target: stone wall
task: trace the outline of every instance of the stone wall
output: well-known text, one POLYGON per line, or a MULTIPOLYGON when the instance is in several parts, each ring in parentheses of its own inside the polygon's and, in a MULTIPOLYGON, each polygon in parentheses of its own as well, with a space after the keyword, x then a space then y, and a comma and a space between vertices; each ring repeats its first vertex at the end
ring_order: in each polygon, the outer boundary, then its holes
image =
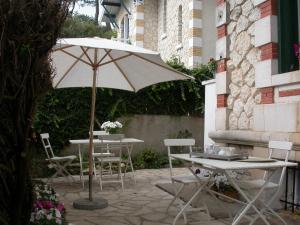
MULTIPOLYGON (((167 154, 166 149, 162 141, 167 138, 179 138, 178 135, 180 131, 182 132, 186 130, 193 135, 192 136, 196 141, 196 146, 203 146, 204 130, 204 119, 201 117, 179 116, 155 115, 136 115, 129 117, 124 117, 119 119, 124 125, 123 132, 126 137, 130 137, 139 139, 144 140, 144 143, 134 145, 133 154, 135 154, 147 148, 151 148, 158 152, 167 154)), ((66 151, 77 153, 78 149, 78 145, 71 145, 66 151)), ((88 145, 82 146, 82 152, 87 151, 88 145)))
POLYGON ((144 47, 150 49, 154 51, 157 51, 158 39, 158 1, 156 0, 145 0, 144 3, 144 18, 145 22, 144 27, 144 47))
POLYGON ((259 156, 268 149, 268 142, 272 140, 293 142, 293 149, 289 159, 300 161, 300 138, 300 128, 299 124, 300 112, 300 70, 278 75, 278 8, 277 1, 271 0, 217 0, 217 6, 216 13, 218 36, 216 51, 216 58, 219 59, 216 77, 217 106, 216 113, 216 131, 209 132, 209 137, 219 144, 231 145, 240 149, 253 150, 251 154, 259 156))
POLYGON ((260 92, 255 87, 255 71, 254 66, 256 62, 260 60, 260 49, 255 47, 254 24, 260 17, 260 9, 254 6, 252 1, 248 0, 229 0, 228 3, 230 15, 229 14, 230 21, 227 25, 227 32, 229 43, 229 55, 227 63, 227 71, 231 78, 229 85, 230 92, 227 101, 227 108, 231 111, 229 115, 229 130, 253 130, 253 109, 255 105, 260 103, 261 99, 260 92))
POLYGON ((167 0, 167 26, 166 33, 163 32, 163 0, 158 0, 158 50, 161 54, 162 58, 165 60, 170 59, 170 57, 174 55, 179 56, 182 62, 186 65, 188 65, 189 36, 189 17, 190 19, 189 10, 189 6, 190 0, 167 0), (182 35, 182 47, 178 41, 178 10, 180 5, 182 5, 182 35))
MULTIPOLYGON (((163 28, 164 18, 164 0, 144 0, 138 11, 132 0, 125 0, 124 2, 131 14, 129 21, 129 37, 132 44, 160 52, 163 59, 167 60, 174 56, 179 57, 184 64, 189 67, 194 67, 202 63, 207 63, 211 57, 214 57, 214 52, 216 37, 216 27, 212 25, 215 23, 213 15, 215 10, 216 2, 211 0, 167 0, 167 7, 166 32, 163 28), (182 38, 178 38, 179 28, 179 7, 182 6, 182 38), (202 19, 203 15, 207 18, 202 19)), ((120 27, 122 20, 127 13, 123 6, 116 16, 116 21, 120 27)), ((118 31, 118 38, 121 38, 121 28, 118 31)))

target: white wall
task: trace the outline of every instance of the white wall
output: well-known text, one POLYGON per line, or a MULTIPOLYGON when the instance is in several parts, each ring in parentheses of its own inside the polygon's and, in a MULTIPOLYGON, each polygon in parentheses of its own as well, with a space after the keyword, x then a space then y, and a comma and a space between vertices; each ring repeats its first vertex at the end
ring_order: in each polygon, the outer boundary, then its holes
POLYGON ((215 131, 215 114, 217 102, 216 95, 216 83, 214 79, 202 82, 202 85, 205 85, 205 109, 204 128, 204 146, 207 145, 212 144, 215 142, 213 140, 209 138, 208 134, 212 131, 215 131))
POLYGON ((214 0, 203 0, 202 21, 203 30, 202 35, 202 61, 205 65, 209 60, 211 58, 215 58, 216 45, 217 37, 217 31, 215 19, 216 1, 214 0))

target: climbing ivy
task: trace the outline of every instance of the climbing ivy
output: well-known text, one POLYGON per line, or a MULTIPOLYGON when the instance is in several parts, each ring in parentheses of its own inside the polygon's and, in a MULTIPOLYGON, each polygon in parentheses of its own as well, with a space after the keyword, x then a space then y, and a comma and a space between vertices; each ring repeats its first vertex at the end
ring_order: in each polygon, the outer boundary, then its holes
MULTIPOLYGON (((216 63, 213 59, 206 65, 200 65, 193 69, 186 68, 177 57, 172 57, 167 63, 177 70, 194 77, 195 81, 177 81, 158 84, 146 88, 136 93, 118 90, 98 88, 95 117, 96 119, 95 129, 99 129, 102 122, 107 120, 111 120, 123 116, 137 114, 174 115, 202 115, 204 102, 204 88, 201 84, 202 81, 212 78, 216 67, 216 63)), ((70 89, 57 89, 53 90, 45 97, 43 102, 39 106, 35 121, 35 129, 38 133, 43 132, 49 132, 57 150, 61 148, 72 138, 81 138, 88 137, 89 119, 91 100, 91 88, 72 88, 70 89)))

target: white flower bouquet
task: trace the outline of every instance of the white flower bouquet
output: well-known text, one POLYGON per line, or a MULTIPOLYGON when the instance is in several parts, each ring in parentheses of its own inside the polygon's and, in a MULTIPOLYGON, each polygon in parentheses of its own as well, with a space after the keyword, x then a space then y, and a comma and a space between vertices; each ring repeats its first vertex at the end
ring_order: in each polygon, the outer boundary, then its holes
POLYGON ((123 126, 119 121, 111 122, 112 121, 108 121, 104 122, 101 126, 101 130, 102 129, 111 134, 117 133, 123 126))

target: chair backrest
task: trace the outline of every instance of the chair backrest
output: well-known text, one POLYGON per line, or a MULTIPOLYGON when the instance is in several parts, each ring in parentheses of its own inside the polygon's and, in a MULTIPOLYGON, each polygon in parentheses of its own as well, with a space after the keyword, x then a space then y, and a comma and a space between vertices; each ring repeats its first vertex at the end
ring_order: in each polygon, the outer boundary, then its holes
POLYGON ((122 148, 122 144, 121 142, 124 137, 124 134, 107 134, 105 135, 99 135, 98 137, 101 142, 101 147, 100 145, 101 153, 107 152, 108 153, 109 153, 113 151, 117 151, 118 154, 121 158, 122 148), (113 141, 113 143, 105 143, 105 141, 113 141))
POLYGON ((48 159, 50 160, 50 159, 54 157, 54 155, 49 139, 49 133, 42 133, 44 134, 40 134, 41 140, 42 143, 46 154, 48 159))
POLYGON ((269 158, 272 158, 274 151, 275 150, 285 152, 285 156, 284 157, 286 163, 288 160, 289 155, 291 150, 292 150, 293 144, 292 142, 280 141, 269 141, 269 146, 268 144, 269 150, 269 158))
MULTIPOLYGON (((293 144, 292 142, 282 141, 269 141, 268 148, 269 146, 269 158, 271 159, 273 156, 274 150, 282 152, 284 156, 284 160, 286 163, 289 159, 289 156, 293 146, 293 144)), ((286 169, 286 167, 285 166, 282 170, 279 180, 278 184, 281 185, 283 181, 285 175, 286 169)), ((267 174, 267 172, 265 172, 264 176, 264 180, 266 178, 267 174)))
POLYGON ((164 139, 164 144, 167 148, 169 161, 170 171, 171 178, 173 176, 172 167, 172 158, 170 156, 172 152, 171 153, 171 148, 174 147, 187 147, 189 149, 189 153, 192 153, 192 148, 195 144, 195 139, 191 139, 192 138, 188 139, 164 139))

